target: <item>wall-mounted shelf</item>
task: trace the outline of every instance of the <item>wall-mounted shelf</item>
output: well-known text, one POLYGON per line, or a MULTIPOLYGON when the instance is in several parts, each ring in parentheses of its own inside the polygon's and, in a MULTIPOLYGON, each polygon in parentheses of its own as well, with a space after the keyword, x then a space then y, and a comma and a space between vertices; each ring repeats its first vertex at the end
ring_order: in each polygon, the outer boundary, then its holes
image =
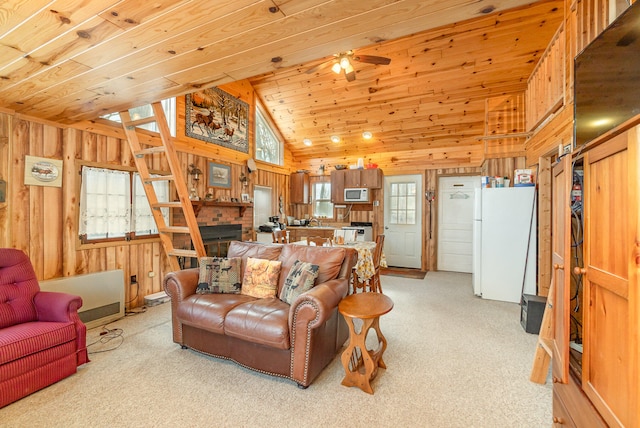
POLYGON ((195 216, 197 217, 202 207, 206 206, 229 207, 238 207, 239 211, 239 216, 243 217, 245 212, 247 208, 253 208, 253 203, 230 202, 208 201, 204 201, 199 201, 192 201, 191 200, 195 216))

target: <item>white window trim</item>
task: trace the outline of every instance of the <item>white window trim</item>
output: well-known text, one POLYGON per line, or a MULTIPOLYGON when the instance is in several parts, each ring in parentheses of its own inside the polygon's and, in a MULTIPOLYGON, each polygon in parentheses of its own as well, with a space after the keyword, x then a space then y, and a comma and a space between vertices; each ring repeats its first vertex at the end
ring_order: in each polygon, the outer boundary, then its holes
MULTIPOLYGON (((123 233, 125 234, 117 233, 110 237, 109 236, 89 239, 83 239, 82 235, 87 233, 85 228, 86 218, 84 218, 87 208, 87 201, 85 197, 85 180, 80 179, 79 199, 80 205, 79 209, 78 236, 80 244, 80 249, 99 246, 122 245, 128 243, 133 243, 137 244, 146 241, 156 241, 160 239, 157 233, 157 228, 154 221, 154 229, 151 233, 145 234, 135 230, 135 187, 132 182, 138 174, 136 168, 124 167, 119 167, 111 165, 100 165, 92 163, 81 162, 79 165, 79 171, 82 178, 85 174, 85 171, 96 170, 102 170, 126 174, 127 176, 128 187, 124 192, 128 201, 125 210, 127 221, 126 219, 124 228, 129 229, 123 233)), ((161 189, 158 193, 158 200, 169 199, 170 190, 168 187, 166 190, 161 189)), ((161 209, 168 225, 169 223, 169 209, 161 209)), ((169 186, 168 182, 154 182, 154 187, 161 187, 169 186)), ((146 210, 150 211, 148 204, 146 210)), ((143 207, 142 211, 146 211, 143 207)))
POLYGON ((284 166, 284 140, 278 129, 273 122, 270 116, 259 101, 258 99, 255 104, 254 125, 255 144, 254 151, 254 155, 257 160, 264 163, 279 166, 284 166), (258 157, 258 115, 263 119, 270 132, 279 145, 278 161, 277 163, 263 160, 258 157))

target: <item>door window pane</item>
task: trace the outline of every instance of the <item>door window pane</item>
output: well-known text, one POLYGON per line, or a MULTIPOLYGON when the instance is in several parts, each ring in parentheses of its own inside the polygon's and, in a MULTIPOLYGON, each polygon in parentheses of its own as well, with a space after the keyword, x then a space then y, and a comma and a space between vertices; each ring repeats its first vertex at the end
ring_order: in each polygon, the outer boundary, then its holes
POLYGON ((406 183, 391 183, 389 202, 390 204, 390 224, 416 224, 417 200, 416 184, 412 182, 406 183))

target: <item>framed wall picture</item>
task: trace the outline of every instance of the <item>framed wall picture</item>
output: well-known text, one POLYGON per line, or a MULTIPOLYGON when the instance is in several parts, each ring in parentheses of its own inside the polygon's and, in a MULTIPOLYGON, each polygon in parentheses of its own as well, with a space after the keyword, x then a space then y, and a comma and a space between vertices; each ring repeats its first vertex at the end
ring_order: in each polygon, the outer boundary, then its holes
POLYGON ((230 177, 231 173, 231 169, 230 166, 220 164, 212 162, 208 162, 208 187, 216 187, 231 188, 231 181, 230 177))
POLYGON ((62 186, 62 170, 63 164, 62 160, 45 158, 26 155, 25 158, 25 166, 24 185, 30 185, 60 187, 62 186))
POLYGON ((215 87, 185 95, 185 132, 187 136, 248 154, 249 118, 249 104, 217 88, 215 87))

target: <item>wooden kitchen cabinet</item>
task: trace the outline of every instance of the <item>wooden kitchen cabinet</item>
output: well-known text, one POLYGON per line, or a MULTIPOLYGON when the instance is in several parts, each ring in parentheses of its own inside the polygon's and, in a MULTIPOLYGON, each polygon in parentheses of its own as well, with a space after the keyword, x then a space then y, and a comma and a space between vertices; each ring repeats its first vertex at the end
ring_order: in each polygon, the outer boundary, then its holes
POLYGON ((332 203, 337 204, 344 203, 344 194, 345 182, 347 170, 336 170, 331 172, 331 199, 332 203))
POLYGON ((373 169, 366 169, 346 170, 345 179, 345 187, 350 188, 363 188, 376 189, 381 188, 383 184, 382 171, 377 168, 373 169))
POLYGON ((290 199, 291 203, 296 204, 309 204, 309 191, 310 187, 309 180, 309 174, 304 172, 297 172, 290 175, 290 199))
POLYGON ((640 341, 637 336, 640 325, 640 244, 640 191, 639 116, 632 127, 628 123, 625 129, 610 132, 590 143, 572 160, 567 156, 554 168, 552 216, 553 258, 555 273, 553 363, 554 421, 561 421, 564 426, 583 426, 640 427, 640 368, 640 341), (580 179, 573 172, 581 167, 583 174, 582 192, 579 203, 571 205, 571 189, 580 179), (582 239, 571 238, 578 230, 584 230, 582 239))
POLYGON ((360 188, 379 189, 383 187, 383 173, 381 169, 375 168, 373 169, 354 169, 336 170, 331 172, 331 184, 332 194, 331 199, 334 204, 338 204, 345 203, 344 198, 344 188, 360 188))

